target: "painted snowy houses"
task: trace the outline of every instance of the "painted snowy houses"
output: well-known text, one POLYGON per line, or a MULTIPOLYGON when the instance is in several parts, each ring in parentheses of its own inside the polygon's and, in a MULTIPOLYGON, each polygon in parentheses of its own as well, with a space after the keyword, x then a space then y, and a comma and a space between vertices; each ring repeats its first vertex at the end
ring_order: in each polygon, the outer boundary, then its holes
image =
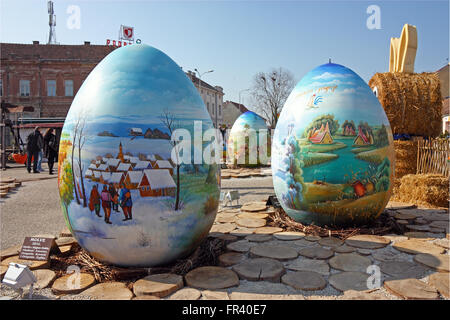
POLYGON ((126 172, 131 170, 132 168, 130 163, 120 163, 116 170, 118 172, 126 172))
POLYGON ((119 159, 111 158, 109 158, 106 164, 108 168, 107 171, 113 172, 117 171, 117 169, 122 160, 119 159))
POLYGON ((322 125, 320 129, 315 129, 317 128, 311 129, 311 130, 309 134, 309 141, 313 143, 314 144, 331 144, 333 143, 333 139, 330 132, 328 122, 326 122, 326 126, 322 125))
POLYGON ((111 173, 109 172, 103 171, 103 173, 102 171, 99 179, 99 182, 103 184, 108 184, 110 180, 111 176, 111 173))
POLYGON ((150 161, 141 161, 137 162, 133 169, 134 170, 139 170, 152 169, 152 166, 150 161))
POLYGON ((138 188, 142 197, 149 197, 170 196, 175 196, 176 185, 168 169, 147 169, 143 171, 143 175, 139 184, 138 188))
POLYGON ((368 131, 364 132, 361 126, 358 126, 358 134, 353 143, 355 146, 372 145, 374 142, 372 134, 368 131))
POLYGON ((121 184, 122 183, 123 183, 125 178, 125 174, 122 172, 112 172, 109 181, 109 183, 113 184, 115 188, 119 188, 121 184))
POLYGON ((133 136, 142 136, 143 134, 143 132, 141 128, 131 128, 130 131, 130 135, 133 136))
POLYGON ((124 183, 127 188, 132 189, 137 189, 141 180, 143 175, 143 171, 128 171, 124 179, 124 183))
POLYGON ((92 179, 93 175, 93 171, 90 169, 88 169, 85 171, 85 175, 83 175, 87 178, 92 179))
POLYGON ((168 169, 170 173, 170 175, 173 175, 173 167, 171 163, 167 160, 157 160, 153 168, 156 169, 168 169))

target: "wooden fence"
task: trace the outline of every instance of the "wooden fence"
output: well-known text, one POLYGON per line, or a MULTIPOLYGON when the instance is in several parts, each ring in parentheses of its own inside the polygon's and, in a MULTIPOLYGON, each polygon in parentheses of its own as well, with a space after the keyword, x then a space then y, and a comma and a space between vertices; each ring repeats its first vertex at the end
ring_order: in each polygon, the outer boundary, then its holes
POLYGON ((441 174, 447 177, 450 176, 450 139, 432 139, 428 140, 418 140, 417 168, 417 174, 425 174, 430 173, 441 174))

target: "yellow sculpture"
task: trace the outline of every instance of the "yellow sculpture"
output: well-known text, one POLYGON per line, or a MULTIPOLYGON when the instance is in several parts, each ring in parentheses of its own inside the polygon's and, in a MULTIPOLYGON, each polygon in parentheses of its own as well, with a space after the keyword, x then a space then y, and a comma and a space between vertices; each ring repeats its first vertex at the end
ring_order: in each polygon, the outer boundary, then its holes
POLYGON ((405 24, 402 29, 401 38, 391 38, 390 49, 390 55, 389 72, 401 72, 414 73, 414 65, 417 48, 417 31, 416 27, 411 25, 405 24))

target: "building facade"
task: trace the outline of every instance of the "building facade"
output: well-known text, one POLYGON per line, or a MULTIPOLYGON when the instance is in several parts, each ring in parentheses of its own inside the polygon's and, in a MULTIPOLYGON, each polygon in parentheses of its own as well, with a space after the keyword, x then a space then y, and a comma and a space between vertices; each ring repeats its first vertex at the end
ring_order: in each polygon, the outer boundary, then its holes
POLYGON ((223 107, 223 97, 224 95, 223 88, 219 86, 212 86, 197 77, 193 71, 189 71, 185 73, 191 80, 199 92, 202 98, 214 124, 216 128, 220 127, 223 123, 224 112, 223 107))
POLYGON ((248 109, 242 104, 241 104, 228 100, 224 102, 223 107, 223 123, 226 127, 231 129, 231 128, 238 117, 242 114, 248 111, 248 109))
POLYGON ((31 44, 21 44, 1 43, 0 48, 1 65, 0 70, 0 91, 2 100, 14 104, 29 106, 33 106, 35 111, 24 115, 24 117, 37 118, 65 118, 75 95, 90 72, 104 57, 112 51, 115 47, 102 45, 90 45, 89 41, 81 45, 42 45, 35 41, 31 44))

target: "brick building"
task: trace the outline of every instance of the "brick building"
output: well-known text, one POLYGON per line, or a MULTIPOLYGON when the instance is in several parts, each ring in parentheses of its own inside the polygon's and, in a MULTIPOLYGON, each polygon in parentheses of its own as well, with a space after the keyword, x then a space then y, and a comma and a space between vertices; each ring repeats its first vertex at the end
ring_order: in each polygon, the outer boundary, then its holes
POLYGON ((34 40, 33 44, 22 44, 0 43, 0 89, 1 99, 9 103, 34 107, 34 113, 24 114, 24 117, 37 118, 57 118, 64 119, 75 95, 83 82, 90 72, 114 47, 103 45, 90 45, 89 41, 81 45, 43 45, 34 40))

